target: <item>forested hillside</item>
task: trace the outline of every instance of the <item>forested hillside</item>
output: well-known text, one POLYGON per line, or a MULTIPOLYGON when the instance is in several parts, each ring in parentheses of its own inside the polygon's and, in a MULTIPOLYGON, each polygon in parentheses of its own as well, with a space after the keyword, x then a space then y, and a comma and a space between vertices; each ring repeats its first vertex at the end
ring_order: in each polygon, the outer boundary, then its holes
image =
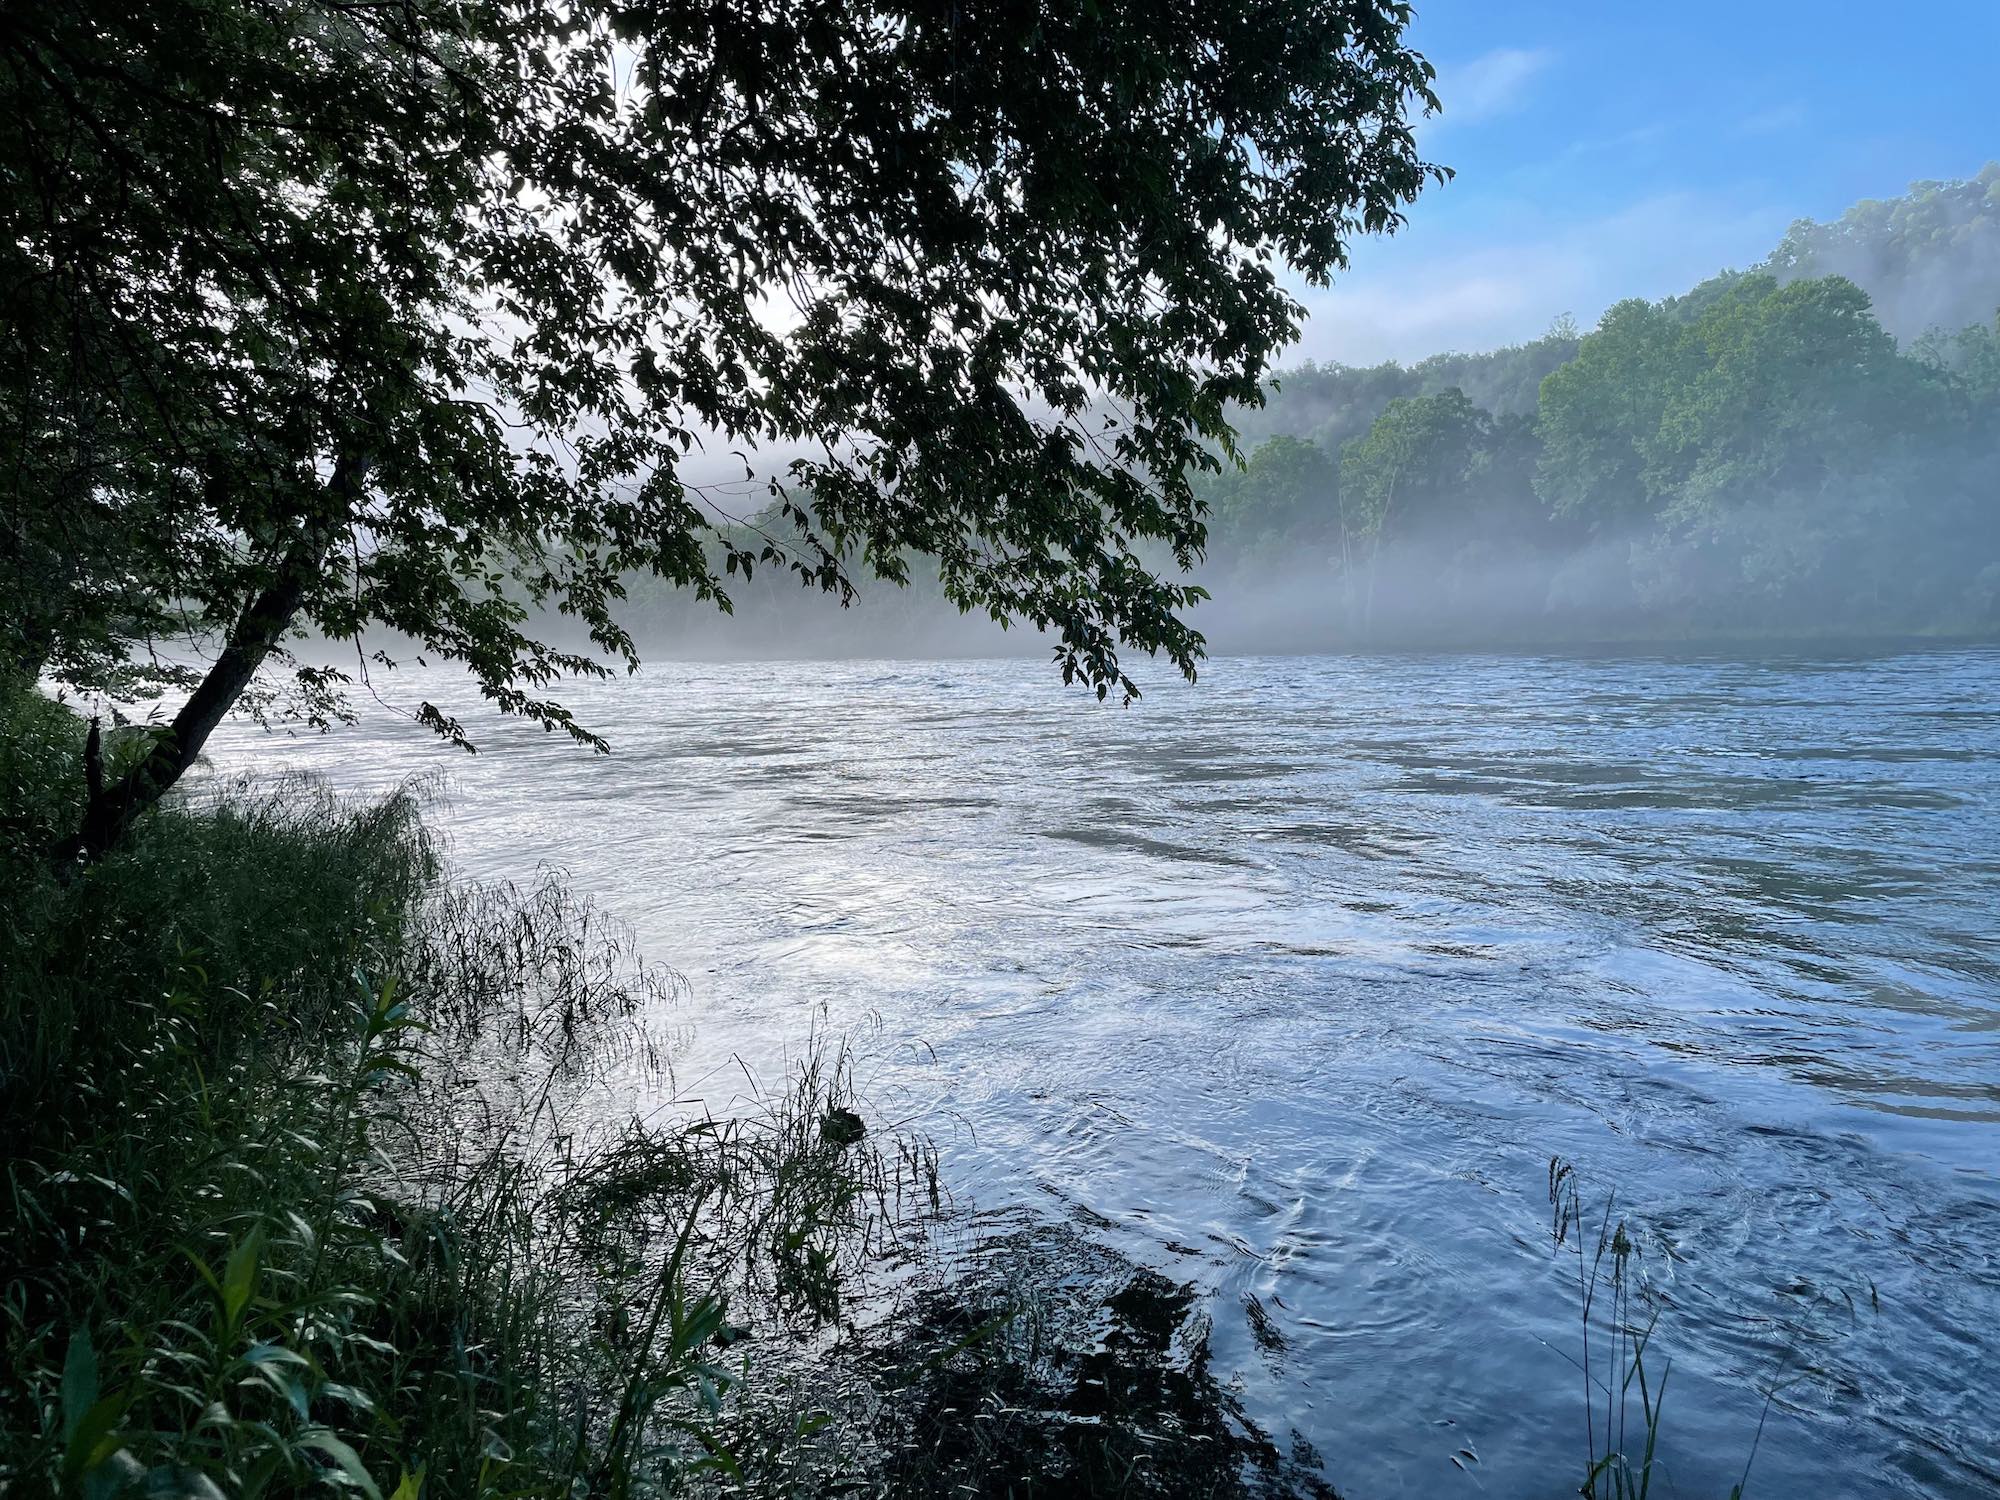
POLYGON ((1936 328, 1953 329, 1990 318, 2000 302, 2000 163, 1990 163, 1974 178, 1957 182, 1919 181, 1901 198, 1861 201, 1832 223, 1798 220, 1764 266, 1782 280, 1841 274, 1870 294, 1878 319, 1898 338, 1908 340, 1936 328))
MULTIPOLYGON (((2000 161, 1966 181, 1917 183, 1901 198, 1860 201, 1831 223, 1797 220, 1771 255, 1757 267, 1784 281, 1831 275, 1843 275, 1867 293, 1879 322, 1904 343, 1937 329, 1954 330, 1989 320, 2000 307, 2000 161)), ((1496 415, 1533 414, 1541 378, 1576 354, 1580 331, 1565 317, 1540 340, 1481 353, 1441 353, 1407 366, 1392 362, 1368 367, 1310 363, 1278 375, 1265 407, 1239 415, 1238 427, 1248 446, 1276 433, 1305 437, 1333 448, 1360 432, 1396 397, 1431 395, 1457 386, 1478 406, 1496 415)))
POLYGON ((1569 360, 1544 378, 1533 416, 1488 412, 1457 388, 1393 400, 1364 433, 1333 449, 1297 437, 1275 435, 1211 487, 1215 594, 1237 621, 1343 641, 1454 641, 1496 630, 1507 636, 1978 631, 1993 626, 2000 584, 1994 481, 2000 459, 2000 324, 1982 324, 1899 349, 1855 284, 1835 276, 1782 283, 1762 272, 1716 278, 1681 299, 1615 305, 1569 360), (1298 580, 1280 608, 1270 606, 1272 577, 1298 580), (1252 596, 1266 602, 1254 617, 1242 611, 1252 596))
POLYGON ((1366 367, 1309 363, 1279 375, 1264 407, 1236 414, 1239 439, 1248 447, 1278 433, 1306 438, 1331 448, 1362 433, 1394 398, 1433 395, 1451 389, 1461 390, 1478 406, 1497 415, 1530 415, 1535 411, 1540 382, 1553 369, 1575 357, 1582 332, 1565 317, 1541 339, 1488 352, 1439 354, 1407 366, 1392 362, 1366 367))
POLYGON ((1246 466, 1208 484, 1216 621, 1259 640, 1298 633, 1315 642, 1404 642, 1740 633, 1982 633, 2000 624, 2000 322, 2000 165, 1965 183, 1919 183, 1904 199, 1859 204, 1832 225, 1801 221, 1756 271, 1723 273, 1673 299, 1619 302, 1581 339, 1565 327, 1522 347, 1365 369, 1310 367, 1281 377, 1271 403, 1244 426, 1255 442, 1246 466))

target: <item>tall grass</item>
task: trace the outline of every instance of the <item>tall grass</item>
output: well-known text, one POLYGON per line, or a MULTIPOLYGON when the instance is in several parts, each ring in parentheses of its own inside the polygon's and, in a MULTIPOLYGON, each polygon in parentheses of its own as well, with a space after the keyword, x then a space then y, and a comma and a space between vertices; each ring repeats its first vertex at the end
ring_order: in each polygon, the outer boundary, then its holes
POLYGON ((1634 1265, 1640 1251, 1623 1218, 1614 1219, 1616 1195, 1608 1195, 1594 1220, 1585 1211, 1574 1165, 1556 1157, 1550 1161, 1548 1190, 1552 1213, 1552 1239, 1559 1255, 1566 1250, 1574 1257, 1580 1324, 1580 1365, 1584 1383, 1586 1470, 1579 1492, 1591 1500, 1647 1500, 1662 1472, 1658 1446, 1672 1362, 1659 1363, 1649 1373, 1645 1357, 1658 1321, 1658 1308, 1646 1300, 1634 1265))
MULTIPOLYGON (((1577 1492, 1589 1500, 1648 1500, 1656 1493, 1673 1494, 1661 1445, 1672 1362, 1651 1355, 1661 1309, 1641 1271, 1642 1239, 1617 1209, 1616 1193, 1608 1193, 1595 1212, 1586 1209, 1580 1176, 1573 1163, 1556 1156, 1549 1163, 1548 1184, 1553 1245, 1558 1256, 1573 1263, 1579 1321, 1579 1367, 1583 1384, 1585 1474, 1577 1492)), ((1739 1478, 1729 1491, 1729 1500, 1744 1500, 1772 1410, 1785 1389, 1821 1372, 1803 1357, 1807 1344, 1825 1339, 1825 1320, 1844 1311, 1851 1325, 1861 1311, 1851 1294, 1815 1292, 1786 1329, 1774 1368, 1762 1387, 1763 1400, 1739 1478)))
POLYGON ((28 695, 0 708, 0 781, 9 793, 0 859, 0 1128, 9 1144, 0 1217, 0 1490, 79 1494, 639 1495, 715 1484, 780 1491, 825 1414, 795 1401, 774 1434, 769 1407, 740 1399, 773 1336, 838 1320, 846 1277, 938 1204, 935 1165, 922 1150, 880 1151, 863 1138, 838 1056, 809 1057, 788 1090, 731 1118, 602 1114, 614 1071, 660 1083, 667 1061, 654 1025, 674 981, 632 959, 614 925, 551 881, 522 889, 454 885, 412 791, 357 806, 299 780, 175 800, 151 815, 125 850, 63 879, 42 856, 74 811, 81 727, 68 712, 28 695))

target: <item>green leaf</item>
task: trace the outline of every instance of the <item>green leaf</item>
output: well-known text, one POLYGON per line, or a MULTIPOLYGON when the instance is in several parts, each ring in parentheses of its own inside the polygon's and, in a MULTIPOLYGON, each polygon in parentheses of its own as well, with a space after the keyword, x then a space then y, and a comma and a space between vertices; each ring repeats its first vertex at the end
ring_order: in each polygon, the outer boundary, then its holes
POLYGON ((262 1341, 252 1343, 238 1358, 241 1363, 248 1365, 279 1364, 309 1365, 310 1361, 303 1354, 286 1347, 262 1341))
POLYGON ((240 1326, 243 1314, 252 1299, 258 1278, 263 1232, 263 1225, 259 1223, 233 1248, 221 1280, 220 1294, 224 1326, 232 1331, 240 1326))
POLYGON ((372 1500, 381 1500, 379 1489, 352 1447, 331 1431, 323 1428, 309 1431, 298 1438, 298 1446, 314 1450, 325 1455, 352 1484, 372 1500))
POLYGON ((65 1360, 60 1387, 64 1439, 66 1444, 72 1443, 79 1425, 90 1410, 97 1405, 99 1378, 97 1357, 87 1329, 79 1327, 72 1333, 65 1360))
POLYGON ((126 1407, 126 1398, 116 1393, 101 1399, 80 1416, 66 1438, 63 1469, 66 1476, 73 1480, 88 1476, 104 1464, 119 1447, 117 1428, 126 1407))

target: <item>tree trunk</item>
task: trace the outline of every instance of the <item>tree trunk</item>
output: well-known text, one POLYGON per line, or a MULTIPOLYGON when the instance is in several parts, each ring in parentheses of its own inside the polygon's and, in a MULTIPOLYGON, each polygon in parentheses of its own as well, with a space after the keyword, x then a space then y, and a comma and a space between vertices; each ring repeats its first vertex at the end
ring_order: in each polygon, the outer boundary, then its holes
POLYGON ((1381 515, 1377 518, 1371 542, 1369 561, 1369 574, 1365 605, 1363 639, 1365 643, 1372 644, 1374 630, 1376 587, 1382 541, 1395 500, 1396 489, 1400 478, 1400 466, 1392 471, 1381 515))
POLYGON ((312 585, 321 574, 340 520, 351 514, 369 464, 364 458, 338 462, 326 488, 327 512, 306 521, 281 558, 269 584, 249 602, 230 631, 220 655, 164 733, 156 737, 145 758, 109 786, 103 786, 101 770, 89 777, 92 783, 80 829, 56 850, 59 868, 97 861, 121 841, 139 816, 169 791, 197 758, 211 733, 231 710, 269 654, 295 620, 312 585))

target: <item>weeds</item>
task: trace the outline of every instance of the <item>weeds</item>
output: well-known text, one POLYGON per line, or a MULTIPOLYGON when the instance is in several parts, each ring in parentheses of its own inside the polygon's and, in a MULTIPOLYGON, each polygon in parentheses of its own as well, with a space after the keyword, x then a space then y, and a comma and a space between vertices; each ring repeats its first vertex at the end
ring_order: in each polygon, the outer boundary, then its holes
MULTIPOLYGON (((1586 1470, 1579 1492, 1591 1500, 1647 1500, 1665 1470, 1660 1448, 1665 1396, 1673 1362, 1657 1362, 1657 1380, 1646 1363, 1659 1318, 1659 1304, 1648 1292, 1638 1266, 1641 1245, 1624 1218, 1615 1216, 1616 1194, 1609 1194, 1597 1215, 1586 1215, 1575 1165, 1557 1156, 1549 1164, 1548 1189, 1555 1251, 1574 1257, 1580 1326, 1580 1368, 1584 1384, 1586 1470)), ((1773 1406, 1786 1388, 1817 1372, 1800 1357, 1821 1314, 1846 1310, 1851 1319, 1859 1314, 1851 1296, 1816 1293, 1788 1328, 1777 1362, 1763 1389, 1764 1398, 1739 1480, 1730 1489, 1730 1500, 1743 1500, 1773 1406)))
POLYGON ((64 883, 40 860, 35 835, 61 825, 77 725, 33 698, 7 705, 0 765, 10 790, 0 1002, 0 1121, 10 1142, 0 1220, 0 1488, 11 1494, 278 1494, 640 1496, 704 1485, 774 1492, 823 1414, 794 1411, 774 1434, 745 1400, 753 1348, 771 1349, 840 1318, 846 1277, 905 1238, 938 1193, 935 1163, 917 1146, 883 1152, 863 1138, 839 1055, 815 1051, 780 1096, 751 1101, 739 1118, 617 1117, 608 1081, 627 1072, 664 1094, 671 1038, 656 1029, 676 981, 635 961, 614 924, 549 880, 525 889, 454 886, 421 818, 421 789, 359 807, 297 780, 179 799, 155 812, 125 850, 64 883))
POLYGON ((1658 1468, 1658 1441, 1671 1360, 1659 1366, 1657 1383, 1646 1368, 1646 1352, 1658 1320, 1658 1308, 1643 1299, 1634 1263, 1640 1252, 1622 1217, 1614 1221, 1615 1195, 1608 1195, 1594 1227, 1585 1219, 1574 1165, 1559 1158, 1550 1159, 1548 1189, 1552 1212, 1552 1239, 1559 1255, 1567 1248, 1574 1253, 1581 1324, 1581 1366, 1585 1390, 1586 1473, 1579 1492, 1593 1500, 1648 1500, 1658 1468), (1605 1346, 1593 1376, 1592 1348, 1600 1323, 1605 1346), (1633 1419, 1632 1402, 1635 1386, 1638 1398, 1637 1421, 1633 1419), (1608 1295, 1609 1305, 1600 1318, 1599 1300, 1608 1295), (1596 1408, 1602 1398, 1601 1431, 1596 1408), (1641 1445, 1635 1456, 1630 1449, 1635 1440, 1641 1445))

